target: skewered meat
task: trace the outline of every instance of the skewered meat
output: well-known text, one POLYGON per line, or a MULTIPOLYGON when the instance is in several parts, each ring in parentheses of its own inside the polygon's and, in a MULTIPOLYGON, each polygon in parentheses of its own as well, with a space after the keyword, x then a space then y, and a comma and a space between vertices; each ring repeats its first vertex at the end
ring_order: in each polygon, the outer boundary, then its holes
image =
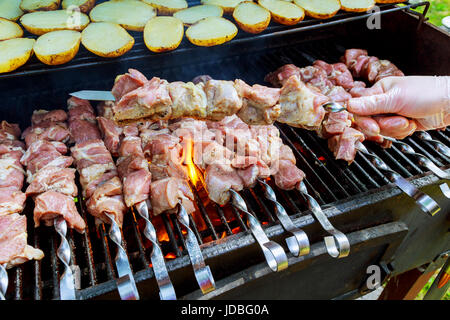
POLYGON ((19 139, 21 134, 21 130, 17 124, 11 124, 6 121, 2 121, 0 124, 0 141, 9 140, 13 141, 19 139))
POLYGON ((62 142, 64 143, 68 141, 70 137, 70 133, 66 125, 59 123, 52 123, 48 126, 43 127, 41 126, 34 126, 26 129, 22 134, 24 138, 27 148, 34 142, 39 140, 56 141, 62 142))
POLYGON ((30 184, 27 190, 27 195, 33 196, 35 202, 34 213, 34 219, 35 225, 37 228, 42 220, 45 225, 52 225, 55 218, 59 216, 63 217, 69 227, 77 230, 78 232, 83 233, 86 226, 76 208, 73 196, 77 196, 77 188, 75 184, 75 180, 74 169, 67 168, 73 163, 73 158, 69 156, 63 156, 67 151, 67 147, 62 143, 68 141, 70 137, 70 133, 65 122, 69 116, 62 110, 45 111, 47 110, 39 110, 33 114, 32 122, 32 126, 23 133, 28 149, 20 160, 23 165, 27 167, 27 172, 28 176, 27 180, 30 184))
POLYGON ((113 120, 102 117, 97 118, 99 128, 102 134, 102 138, 104 142, 106 147, 113 156, 117 156, 119 147, 120 139, 123 130, 113 120))
POLYGON ((43 193, 47 191, 56 191, 60 193, 74 197, 76 197, 78 193, 78 189, 75 183, 75 169, 71 168, 66 168, 50 166, 46 166, 35 174, 32 181, 26 190, 26 196, 32 196, 37 195, 43 193))
POLYGON ((44 254, 41 250, 33 248, 27 244, 27 228, 26 217, 18 214, 17 212, 12 214, 4 215, 0 215, 0 264, 6 264, 6 268, 10 268, 12 267, 33 259, 39 260, 43 258, 44 254))
POLYGON ((126 94, 144 85, 148 81, 146 77, 136 70, 132 69, 128 69, 128 73, 118 76, 115 80, 114 86, 112 92, 117 102, 126 94))
POLYGON ((105 214, 107 213, 113 215, 115 220, 121 228, 123 221, 123 215, 126 210, 123 199, 122 192, 122 184, 119 178, 116 176, 108 180, 96 188, 92 195, 86 202, 88 212, 105 223, 110 223, 109 218, 105 214))
POLYGON ((280 96, 280 90, 276 88, 270 88, 256 84, 251 87, 241 80, 237 79, 235 82, 235 87, 238 94, 242 99, 242 105, 237 114, 243 121, 249 124, 271 124, 279 117, 282 109, 278 103, 280 96))
MULTIPOLYGON (((20 213, 23 211, 26 199, 26 195, 22 192, 14 188, 10 188, 0 187, 0 216, 15 213, 20 213)), ((22 178, 23 180, 23 175, 22 178)))
POLYGON ((330 149, 333 153, 336 159, 341 159, 346 161, 350 163, 354 160, 356 153, 355 143, 358 141, 363 143, 364 139, 364 135, 359 131, 352 128, 347 127, 342 134, 331 137, 328 141, 328 145, 330 149))
POLYGON ((376 57, 368 56, 368 52, 366 50, 356 49, 347 49, 345 53, 341 60, 348 68, 352 73, 354 77, 359 78, 363 78, 371 83, 375 83, 383 78, 390 76, 404 76, 403 72, 402 72, 391 62, 387 60, 381 60, 376 57))
POLYGON ((106 148, 103 141, 99 139, 93 139, 77 144, 71 148, 72 155, 75 160, 75 163, 79 171, 92 165, 97 164, 115 164, 110 153, 106 148))
POLYGON ((154 181, 150 184, 151 197, 150 198, 154 215, 158 215, 165 211, 167 211, 175 208, 180 201, 188 213, 195 211, 191 200, 194 198, 190 189, 185 180, 172 177, 165 178, 154 181))
POLYGON ((63 122, 67 121, 68 116, 66 112, 64 110, 58 109, 50 111, 46 110, 35 110, 33 113, 31 120, 33 126, 48 126, 56 122, 63 122))
POLYGON ((27 244, 26 217, 19 214, 23 211, 26 199, 26 195, 22 191, 24 176, 24 171, 22 166, 20 160, 24 153, 25 145, 16 139, 20 138, 21 132, 17 124, 10 124, 3 120, 0 125, 0 227, 0 264, 6 264, 6 268, 10 268, 17 265, 33 259, 42 259, 44 255, 41 250, 35 249, 27 244))
MULTIPOLYGON (((83 142, 78 143, 70 149, 74 158, 78 173, 79 171, 83 195, 86 199, 86 203, 88 212, 99 220, 107 223, 111 223, 110 219, 105 214, 112 214, 115 220, 120 227, 122 226, 123 216, 126 210, 122 193, 122 184, 118 176, 117 170, 111 154, 106 147, 104 142, 100 139, 101 135, 97 125, 97 121, 94 112, 88 101, 72 98, 67 101, 72 115, 69 119, 70 126, 75 121, 90 123, 93 130, 94 134, 86 135, 83 142)), ((79 132, 73 131, 74 141, 79 132)))
POLYGON ((281 122, 286 123, 292 126, 314 129, 319 127, 325 115, 325 111, 321 105, 329 101, 327 97, 318 92, 315 92, 309 88, 295 76, 291 76, 285 83, 281 89, 281 95, 279 100, 281 109, 281 115, 278 120, 281 122))
POLYGON ((53 225, 53 219, 61 215, 65 219, 69 227, 74 229, 81 233, 83 233, 86 226, 85 222, 78 213, 74 200, 72 197, 56 191, 47 191, 35 197, 34 221, 37 228, 40 225, 40 221, 43 221, 45 225, 53 225))

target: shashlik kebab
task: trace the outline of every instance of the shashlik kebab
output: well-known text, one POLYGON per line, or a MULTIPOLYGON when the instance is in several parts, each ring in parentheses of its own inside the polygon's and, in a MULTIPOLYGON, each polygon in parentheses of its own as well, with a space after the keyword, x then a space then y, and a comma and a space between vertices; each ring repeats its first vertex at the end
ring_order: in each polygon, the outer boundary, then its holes
MULTIPOLYGON (((352 124, 352 115, 344 112, 338 115, 325 112, 324 104, 332 101, 344 103, 353 96, 372 94, 371 88, 365 88, 365 82, 353 80, 352 73, 360 77, 366 77, 368 81, 375 81, 390 75, 404 75, 392 63, 372 57, 368 57, 366 51, 357 49, 349 49, 343 58, 344 63, 329 64, 319 60, 312 66, 301 68, 291 65, 286 65, 267 75, 265 80, 280 88, 271 88, 259 85, 250 86, 238 79, 234 81, 214 80, 207 77, 197 83, 169 82, 155 77, 149 80, 135 69, 126 74, 118 76, 111 92, 116 102, 113 107, 114 119, 120 124, 145 119, 155 120, 188 117, 206 120, 218 121, 234 113, 249 125, 267 125, 277 121, 293 126, 316 131, 320 134, 329 135, 326 129, 331 128, 331 135, 337 135, 333 132, 336 122, 350 123, 344 135, 338 135, 344 142, 331 140, 329 148, 338 149, 332 145, 347 145, 346 140, 362 141, 366 137, 379 143, 383 142, 382 137, 370 127, 370 121, 365 121, 365 117, 355 117, 356 128, 350 128, 352 124)), ((352 162, 355 153, 349 148, 344 147, 343 151, 339 150, 335 151, 337 158, 352 162)))
POLYGON ((27 149, 20 162, 27 168, 27 180, 29 184, 26 190, 26 194, 34 199, 35 204, 34 213, 34 220, 36 228, 42 222, 48 226, 53 225, 53 220, 58 216, 62 216, 69 226, 82 234, 86 226, 75 205, 74 197, 78 196, 78 189, 75 183, 75 169, 70 167, 74 159, 68 154, 68 148, 65 143, 70 140, 70 133, 67 127, 67 113, 62 110, 47 111, 43 110, 38 110, 33 113, 31 126, 24 131, 22 135, 27 145, 27 149))
POLYGON ((75 169, 69 167, 73 164, 73 158, 65 155, 68 151, 66 144, 71 136, 67 128, 67 113, 62 110, 35 110, 32 116, 31 126, 24 131, 22 135, 26 143, 27 150, 20 160, 27 169, 27 180, 29 184, 26 190, 26 195, 32 197, 35 204, 33 213, 35 226, 39 226, 41 222, 48 226, 54 225, 56 232, 61 236, 61 241, 57 251, 57 255, 65 269, 60 278, 60 299, 67 300, 76 300, 75 281, 70 264, 72 260, 69 244, 66 237, 68 228, 72 228, 83 234, 86 227, 85 222, 78 212, 75 204, 74 197, 78 196, 78 189, 75 183, 75 169))
POLYGON ((30 260, 39 260, 43 258, 44 254, 41 250, 34 248, 27 243, 27 223, 26 216, 21 214, 24 208, 26 198, 26 194, 22 192, 25 172, 19 160, 25 152, 25 144, 19 140, 21 133, 18 124, 10 124, 3 120, 0 124, 0 265, 8 269, 21 264, 30 260))
MULTIPOLYGON (((149 165, 142 148, 142 143, 139 133, 138 126, 135 124, 127 126, 123 128, 119 127, 112 119, 111 107, 106 103, 102 103, 97 106, 97 110, 99 115, 97 118, 100 130, 107 149, 117 158, 116 162, 119 176, 123 185, 124 200, 127 207, 132 208, 134 207, 139 214, 146 222, 144 233, 145 236, 153 245, 150 257, 154 272, 160 291, 160 298, 163 300, 176 300, 176 295, 165 265, 164 257, 159 245, 157 237, 157 233, 151 221, 149 206, 150 191, 150 187, 152 176, 149 169, 149 165)), ((175 193, 178 190, 170 190, 175 193)))
POLYGON ((122 227, 124 214, 127 210, 124 200, 123 187, 118 171, 111 154, 106 147, 98 127, 94 110, 88 101, 72 98, 67 101, 69 112, 69 127, 73 141, 75 144, 71 149, 82 187, 82 192, 88 212, 95 217, 95 221, 99 224, 103 222, 111 225, 109 232, 110 239, 116 244, 118 249, 115 261, 119 279, 117 283, 120 297, 125 300, 138 300, 139 296, 131 267, 125 250, 122 245, 122 227))

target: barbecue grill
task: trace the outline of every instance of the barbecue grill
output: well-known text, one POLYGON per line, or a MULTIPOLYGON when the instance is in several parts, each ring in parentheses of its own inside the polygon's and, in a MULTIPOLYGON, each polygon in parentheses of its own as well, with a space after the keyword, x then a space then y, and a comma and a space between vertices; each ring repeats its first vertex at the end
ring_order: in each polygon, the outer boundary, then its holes
MULTIPOLYGON (((288 269, 273 273, 265 262, 263 253, 249 230, 246 214, 230 205, 222 207, 210 202, 201 183, 192 186, 198 210, 188 219, 201 248, 206 264, 210 267, 216 283, 216 290, 203 295, 198 287, 186 249, 185 236, 186 230, 173 215, 164 214, 152 219, 178 299, 235 299, 239 298, 308 299, 355 298, 370 290, 365 287, 368 265, 380 265, 384 277, 390 277, 430 263, 443 252, 449 250, 450 201, 439 187, 444 183, 450 183, 449 179, 439 178, 395 144, 389 149, 383 149, 373 143, 365 142, 367 149, 385 162, 388 166, 436 201, 442 210, 432 217, 424 213, 415 202, 392 183, 367 155, 359 152, 352 165, 334 160, 325 142, 314 133, 277 123, 283 141, 294 150, 298 165, 306 174, 305 185, 333 225, 347 236, 350 242, 350 255, 337 260, 328 254, 323 239, 328 234, 312 216, 306 196, 298 191, 282 191, 269 181, 278 201, 285 209, 295 226, 305 231, 311 244, 310 254, 296 257, 289 253, 285 240, 289 235, 283 228, 275 213, 274 203, 265 197, 262 184, 241 192, 249 210, 257 219, 270 239, 283 246, 288 256, 288 269)), ((450 75, 450 62, 448 58, 449 34, 425 22, 424 16, 430 4, 424 2, 402 6, 380 5, 379 17, 382 28, 370 30, 365 24, 370 13, 357 14, 341 13, 323 23, 309 18, 292 28, 273 24, 262 35, 249 35, 242 32, 232 41, 220 46, 208 48, 194 47, 185 40, 176 51, 156 55, 146 50, 141 34, 135 33, 136 45, 126 56, 111 60, 95 57, 83 49, 73 61, 64 66, 47 67, 34 60, 15 72, 0 75, 0 94, 2 119, 20 124, 22 129, 28 126, 33 110, 64 108, 69 93, 80 90, 110 90, 115 76, 126 72, 128 68, 138 69, 147 76, 156 76, 172 81, 188 81, 199 74, 208 74, 217 79, 242 79, 250 84, 263 83, 264 75, 287 63, 305 67, 317 59, 336 63, 347 48, 364 48, 372 55, 394 62, 405 74, 450 75), (409 10, 416 7, 423 8, 423 14, 409 10)), ((78 299, 119 299, 114 261, 116 247, 107 236, 108 226, 95 225, 94 218, 88 214, 81 196, 76 205, 89 227, 83 236, 69 229, 67 237, 70 246, 78 299)), ((40 226, 36 230, 32 224, 33 201, 28 201, 24 213, 28 218, 28 243, 46 253, 44 260, 30 262, 8 270, 9 284, 6 299, 42 300, 59 299, 59 278, 65 267, 57 257, 58 235, 53 228, 40 226)), ((158 288, 150 260, 151 244, 143 235, 145 221, 132 209, 125 215, 123 227, 123 245, 127 253, 141 299, 159 299, 158 288)), ((435 142, 425 141, 416 134, 402 141, 431 160, 433 164, 450 174, 450 158, 436 149, 435 142)), ((448 130, 429 132, 433 139, 445 145, 450 146, 450 134, 448 130)))

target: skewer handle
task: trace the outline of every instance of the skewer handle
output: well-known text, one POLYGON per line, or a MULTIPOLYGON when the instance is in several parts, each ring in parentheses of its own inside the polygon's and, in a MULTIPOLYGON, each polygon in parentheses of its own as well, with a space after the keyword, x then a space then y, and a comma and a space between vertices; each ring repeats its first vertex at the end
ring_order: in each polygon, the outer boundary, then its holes
POLYGON ((139 300, 139 295, 128 258, 125 250, 122 246, 122 239, 121 232, 120 228, 112 215, 108 213, 105 213, 107 217, 111 220, 111 225, 109 233, 110 239, 117 245, 118 249, 117 254, 115 260, 117 270, 119 277, 118 282, 117 280, 119 294, 122 300, 139 300))
POLYGON ((383 160, 373 153, 368 151, 366 147, 362 143, 358 142, 356 148, 361 152, 367 156, 370 157, 374 166, 386 173, 387 177, 395 184, 405 193, 409 196, 414 199, 421 209, 421 210, 430 215, 433 216, 441 209, 437 203, 431 197, 424 193, 419 190, 413 185, 396 172, 390 169, 383 160))
POLYGON ((266 259, 268 265, 272 271, 277 272, 284 270, 288 267, 288 260, 286 254, 284 250, 280 245, 273 241, 270 241, 256 217, 254 216, 248 211, 246 203, 243 199, 237 192, 230 188, 232 202, 233 206, 245 213, 246 213, 247 217, 248 225, 251 232, 260 246, 266 259))
POLYGON ((60 279, 60 300, 76 300, 76 296, 74 282, 74 278, 72 270, 70 266, 71 258, 71 253, 70 249, 69 244, 66 238, 67 232, 67 224, 63 217, 59 217, 54 219, 54 226, 57 232, 61 238, 61 243, 57 250, 57 255, 58 257, 64 265, 64 271, 60 279))
POLYGON ((159 294, 161 300, 176 300, 176 296, 175 291, 170 279, 165 263, 164 257, 161 249, 158 243, 157 238, 156 231, 153 225, 149 219, 149 209, 148 205, 146 201, 143 201, 135 205, 136 209, 140 215, 146 222, 144 233, 145 237, 152 243, 152 247, 151 260, 155 277, 160 290, 159 294))
POLYGON ((346 235, 340 231, 335 228, 331 223, 317 202, 308 192, 306 186, 302 180, 297 187, 298 191, 302 193, 306 197, 308 201, 308 205, 311 211, 324 230, 328 232, 331 236, 324 237, 324 241, 326 246, 327 251, 332 257, 337 258, 342 258, 348 256, 350 252, 350 244, 348 239, 346 235))
POLYGON ((204 260, 201 250, 194 233, 189 226, 189 218, 188 214, 183 206, 179 202, 179 208, 177 217, 179 222, 185 227, 187 231, 186 238, 186 248, 193 267, 195 276, 198 283, 203 294, 206 294, 215 290, 215 281, 209 266, 206 266, 204 260))
POLYGON ((430 134, 424 131, 418 131, 416 134, 417 137, 423 141, 427 141, 431 143, 435 149, 435 150, 444 154, 445 156, 450 157, 450 148, 445 145, 441 142, 432 138, 430 134))
MULTIPOLYGON (((450 175, 445 172, 438 167, 428 158, 422 154, 416 152, 412 147, 405 143, 393 138, 388 137, 384 137, 399 146, 400 150, 404 153, 414 156, 418 163, 420 165, 425 167, 434 173, 438 177, 442 179, 450 179, 450 175)), ((445 197, 450 198, 450 190, 447 183, 441 183, 440 188, 445 197)))
POLYGON ((293 235, 285 239, 290 252, 297 257, 301 256, 306 255, 310 252, 310 245, 308 237, 304 231, 296 227, 287 213, 284 207, 277 201, 275 193, 273 189, 263 180, 259 180, 259 182, 262 186, 264 190, 264 194, 266 198, 273 202, 275 206, 275 211, 278 218, 280 222, 284 229, 293 235))
POLYGON ((0 300, 6 300, 5 295, 6 297, 6 293, 8 286, 8 275, 6 269, 6 262, 4 265, 0 264, 0 300))

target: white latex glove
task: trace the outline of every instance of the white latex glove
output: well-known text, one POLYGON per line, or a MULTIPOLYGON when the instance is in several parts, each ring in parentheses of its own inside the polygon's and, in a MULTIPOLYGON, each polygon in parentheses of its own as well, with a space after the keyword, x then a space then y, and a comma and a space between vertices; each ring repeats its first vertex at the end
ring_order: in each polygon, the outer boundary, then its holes
MULTIPOLYGON (((405 77, 391 77, 385 78, 377 82, 370 90, 372 95, 355 98, 349 100, 347 105, 348 111, 360 116, 373 116, 373 122, 369 124, 372 127, 378 126, 380 134, 383 135, 401 139, 411 134, 417 130, 427 130, 443 128, 450 124, 450 77, 416 76, 409 76, 405 77)), ((370 121, 368 117, 364 117, 365 121, 370 121)))

